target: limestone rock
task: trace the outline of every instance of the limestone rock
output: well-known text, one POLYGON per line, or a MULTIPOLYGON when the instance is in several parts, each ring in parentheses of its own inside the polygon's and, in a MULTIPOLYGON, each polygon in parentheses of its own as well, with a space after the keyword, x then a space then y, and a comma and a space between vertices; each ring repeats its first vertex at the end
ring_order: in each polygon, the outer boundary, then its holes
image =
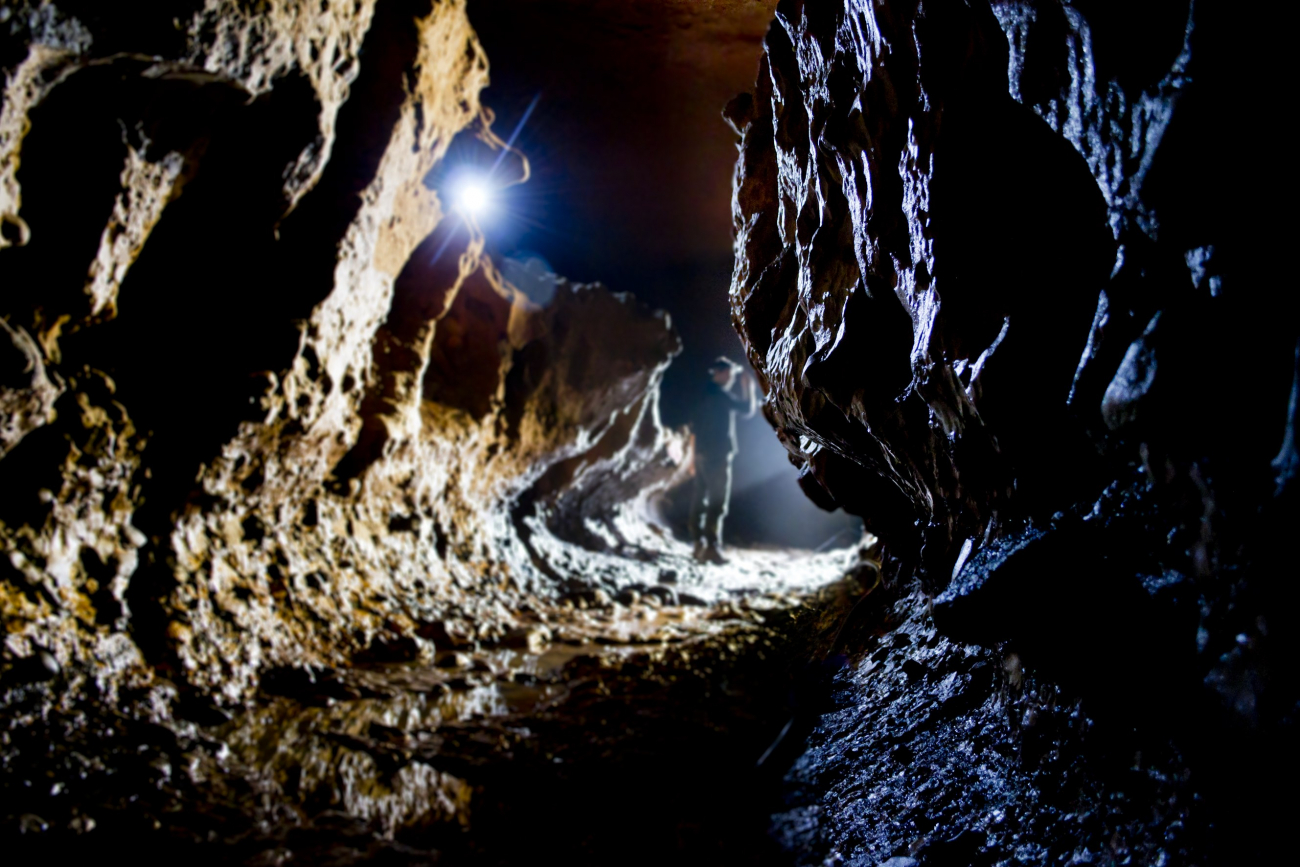
MULTIPOLYGON (((425 0, 244 3, 197 1, 129 16, 125 4, 6 4, 0 25, 6 86, 0 132, 4 361, 0 536, 6 671, 41 653, 52 654, 68 680, 58 701, 77 703, 89 679, 110 697, 122 689, 162 718, 175 698, 182 713, 202 719, 250 696, 263 672, 433 651, 439 634, 492 643, 517 629, 517 613, 573 589, 556 581, 523 521, 544 508, 596 519, 689 472, 688 440, 658 423, 656 390, 678 342, 665 317, 600 287, 566 285, 541 309, 499 277, 473 221, 448 211, 437 189, 444 155, 458 134, 501 152, 477 95, 488 81, 488 64, 460 3, 425 0)), ((514 184, 528 175, 526 159, 507 149, 494 182, 514 184)))
POLYGON ((0 414, 4 426, 0 430, 0 457, 28 433, 50 420, 53 406, 61 390, 47 375, 42 354, 30 335, 20 326, 15 328, 0 319, 0 327, 8 344, 4 349, 5 359, 4 384, 0 393, 0 414))

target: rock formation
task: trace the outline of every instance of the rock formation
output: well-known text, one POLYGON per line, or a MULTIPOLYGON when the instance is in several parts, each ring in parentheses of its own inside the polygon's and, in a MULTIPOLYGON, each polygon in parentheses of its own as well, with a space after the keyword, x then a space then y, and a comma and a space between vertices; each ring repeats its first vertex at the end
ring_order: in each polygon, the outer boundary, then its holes
MULTIPOLYGON (((284 0, 263 4, 198 0, 180 4, 23 2, 0 5, 0 65, 6 74, 0 145, 3 371, 0 380, 0 605, 6 634, 0 672, 5 832, 109 828, 128 837, 152 827, 202 840, 199 813, 224 816, 223 841, 298 827, 318 814, 344 816, 365 834, 466 819, 470 784, 410 755, 399 769, 340 733, 404 719, 415 727, 496 707, 494 687, 468 699, 486 662, 456 655, 482 648, 541 649, 574 609, 655 587, 654 604, 730 597, 727 586, 696 586, 699 570, 642 521, 650 497, 689 474, 690 437, 659 424, 658 384, 679 343, 666 315, 598 286, 558 284, 554 300, 539 308, 499 277, 473 217, 450 210, 443 187, 453 138, 490 155, 500 187, 526 178, 527 161, 496 138, 479 99, 489 68, 460 0, 284 0), (439 659, 441 674, 389 689, 346 680, 357 666, 439 659), (361 700, 390 695, 382 709, 316 714, 317 701, 361 700)), ((808 580, 830 580, 844 568, 839 554, 806 571, 808 580)), ((688 612, 673 616, 711 636, 716 630, 688 612)), ((660 635, 655 612, 642 611, 643 628, 660 635)))
MULTIPOLYGON (((862 745, 862 719, 846 712, 806 757, 804 800, 822 831, 799 839, 849 863, 1080 863, 1229 863, 1259 841, 1273 814, 1263 789, 1289 774, 1296 695, 1295 600, 1279 535, 1295 518, 1296 308, 1269 253, 1282 241, 1268 217, 1270 194, 1219 145, 1272 112, 1271 46, 1226 3, 1170 1, 1132 10, 1081 1, 801 3, 780 4, 754 92, 734 99, 725 114, 742 138, 733 199, 737 259, 731 291, 733 317, 767 390, 766 411, 814 500, 858 512, 884 543, 900 586, 916 575, 946 636, 1015 653, 1015 680, 960 677, 934 695, 934 670, 896 681, 913 692, 879 694, 862 666, 846 680, 847 695, 870 706, 892 701, 908 757, 933 768, 926 799, 909 798, 877 754, 896 740, 862 745), (999 728, 997 690, 1022 689, 1021 657, 1041 694, 1033 750, 1018 718, 999 728), (960 741, 976 729, 975 749, 1018 750, 1021 760, 988 771, 999 783, 961 782, 960 741), (1136 770, 1173 744, 1173 757, 1140 786, 1097 758, 1126 752, 1136 770), (1058 790, 1074 771, 1044 769, 1093 766, 1096 799, 1058 790), (828 774, 869 793, 868 809, 827 785, 828 774), (1105 734, 1071 744, 1095 719, 1105 734)), ((929 650, 896 652, 892 666, 931 657, 929 650)))
MULTIPOLYGON (((415 640, 434 623, 492 634, 510 629, 512 609, 472 593, 489 573, 516 594, 547 593, 510 520, 510 504, 545 480, 533 501, 558 495, 553 469, 587 456, 651 477, 621 488, 622 500, 677 472, 690 453, 680 435, 657 426, 656 387, 677 342, 664 317, 597 287, 563 285, 554 303, 541 310, 499 279, 472 221, 447 212, 436 188, 439 163, 455 135, 479 136, 484 148, 501 149, 477 100, 488 68, 459 3, 278 3, 256 13, 234 3, 205 3, 142 31, 119 24, 121 10, 6 6, 8 88, 4 114, 5 332, 9 345, 5 389, 5 614, 12 660, 45 651, 70 671, 92 667, 110 690, 165 668, 178 688, 237 701, 267 667, 335 664, 378 643, 415 640)), ((527 164, 510 154, 495 181, 514 184, 527 164)))

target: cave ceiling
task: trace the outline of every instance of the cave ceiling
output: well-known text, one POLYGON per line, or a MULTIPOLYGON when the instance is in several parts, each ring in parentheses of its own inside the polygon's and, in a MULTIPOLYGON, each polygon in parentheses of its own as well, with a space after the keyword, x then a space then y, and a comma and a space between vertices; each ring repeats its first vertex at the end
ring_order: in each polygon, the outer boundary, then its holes
MULTIPOLYGON (((575 267, 595 269, 624 260, 655 264, 729 255, 731 245, 730 188, 736 139, 719 114, 729 98, 751 86, 776 0, 713 2, 637 2, 486 0, 470 5, 469 13, 488 51, 510 59, 493 65, 492 80, 482 99, 499 113, 502 127, 508 130, 534 95, 541 94, 530 140, 538 146, 538 195, 557 194, 564 206, 554 214, 561 231, 573 234, 575 267)), ((611 279, 608 273, 575 276, 611 279)))

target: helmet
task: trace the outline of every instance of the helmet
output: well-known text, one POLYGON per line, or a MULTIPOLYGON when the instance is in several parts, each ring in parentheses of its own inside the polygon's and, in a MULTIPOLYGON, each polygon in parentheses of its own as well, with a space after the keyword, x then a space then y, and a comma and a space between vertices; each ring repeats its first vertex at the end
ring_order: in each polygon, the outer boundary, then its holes
POLYGON ((739 374, 742 370, 742 366, 725 356, 718 356, 708 369, 710 374, 727 371, 734 375, 739 374))

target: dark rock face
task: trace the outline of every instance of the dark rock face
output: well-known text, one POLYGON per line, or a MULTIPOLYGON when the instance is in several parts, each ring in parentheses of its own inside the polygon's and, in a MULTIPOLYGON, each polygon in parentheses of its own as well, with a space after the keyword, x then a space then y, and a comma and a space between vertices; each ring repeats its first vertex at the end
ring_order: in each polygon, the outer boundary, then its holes
POLYGON ((1216 200, 1234 180, 1212 170, 1195 177, 1213 111, 1226 108, 1225 41, 1216 9, 1149 11, 1162 38, 1141 41, 1143 61, 1112 69, 1127 22, 1098 21, 1054 3, 898 4, 869 11, 812 14, 797 3, 783 9, 771 33, 757 97, 732 105, 733 122, 745 130, 735 201, 739 256, 732 290, 734 317, 769 388, 768 412, 786 444, 837 501, 852 506, 935 573, 953 563, 963 543, 1014 517, 1055 511, 1095 493, 1119 441, 1164 441, 1188 454, 1277 451, 1284 421, 1294 307, 1280 298, 1267 322, 1232 286, 1261 281, 1269 272, 1249 255, 1250 237, 1222 215, 1241 203, 1216 200), (1247 382, 1263 387, 1267 398, 1249 402, 1230 423, 1211 412, 1188 424, 1180 411, 1247 382), (1168 43, 1178 48, 1158 63, 1146 54, 1168 43), (1206 192, 1187 202, 1190 185, 1206 192))
POLYGON ((787 777, 784 810, 773 818, 776 835, 801 865, 836 863, 875 865, 1019 864, 1204 863, 1203 836, 1192 824, 1200 817, 1194 783, 1185 775, 1185 758, 1165 743, 1146 741, 1125 725, 1096 718, 1086 701, 1026 670, 1020 655, 956 643, 934 630, 918 597, 886 592, 868 602, 876 629, 854 637, 861 659, 836 676, 826 708, 787 777))
MULTIPOLYGON (((1015 650, 1035 672, 1083 699, 1083 714, 1136 728, 1150 745, 1175 743, 1205 812, 1208 853, 1222 860, 1230 841, 1259 840, 1271 814, 1262 788, 1290 773, 1296 700, 1295 598, 1281 541, 1296 518, 1294 417, 1297 309, 1270 251, 1282 248, 1268 193, 1215 143, 1271 113, 1273 75, 1268 43, 1225 4, 1172 2, 1134 8, 1045 2, 781 3, 754 93, 731 102, 725 115, 742 136, 733 197, 737 258, 731 291, 733 318, 767 390, 766 411, 815 501, 861 514, 889 551, 899 578, 915 575, 933 599, 935 624, 953 638, 1015 650)), ((825 805, 820 824, 888 822, 885 812, 825 805)), ((970 816, 948 818, 927 835, 957 834, 970 816)), ((1030 864, 1075 857, 1063 850, 1023 855, 1030 864)), ((969 864, 1012 856, 990 842, 969 864)), ((865 855, 844 837, 836 849, 855 865, 865 855)), ((1151 864, 1198 858, 1150 849, 1151 864)), ((1081 832, 1076 843, 1098 853, 1096 832, 1081 832)), ((1016 808, 1025 821, 1046 807, 1026 801, 1016 808)))

